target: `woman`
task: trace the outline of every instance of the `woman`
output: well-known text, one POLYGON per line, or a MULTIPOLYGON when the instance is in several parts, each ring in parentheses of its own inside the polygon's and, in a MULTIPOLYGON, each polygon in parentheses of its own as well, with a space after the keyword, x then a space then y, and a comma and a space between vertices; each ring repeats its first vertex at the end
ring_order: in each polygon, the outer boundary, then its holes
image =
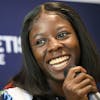
POLYGON ((8 100, 7 98, 13 99, 16 100, 49 100, 88 100, 88 94, 91 92, 96 93, 98 90, 96 85, 99 81, 100 74, 99 73, 100 68, 99 67, 100 63, 99 62, 99 57, 96 49, 93 42, 90 37, 85 27, 78 14, 70 7, 60 2, 47 2, 35 8, 25 17, 21 36, 22 44, 22 48, 24 61, 24 65, 20 73, 14 77, 6 87, 2 93, 4 100, 8 100))

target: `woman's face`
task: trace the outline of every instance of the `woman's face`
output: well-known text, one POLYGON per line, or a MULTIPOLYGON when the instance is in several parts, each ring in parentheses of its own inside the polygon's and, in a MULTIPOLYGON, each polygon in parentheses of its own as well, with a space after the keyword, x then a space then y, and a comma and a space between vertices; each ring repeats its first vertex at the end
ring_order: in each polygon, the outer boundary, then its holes
POLYGON ((80 49, 79 42, 77 38, 76 34, 70 22, 69 21, 64 19, 60 16, 53 13, 45 14, 47 13, 42 13, 39 19, 33 23, 35 24, 32 25, 32 29, 29 35, 29 38, 31 47, 33 54, 35 57, 42 70, 48 78, 52 78, 56 80, 63 80, 64 78, 64 70, 65 70, 69 69, 71 65, 77 65, 79 63, 80 55, 80 49))

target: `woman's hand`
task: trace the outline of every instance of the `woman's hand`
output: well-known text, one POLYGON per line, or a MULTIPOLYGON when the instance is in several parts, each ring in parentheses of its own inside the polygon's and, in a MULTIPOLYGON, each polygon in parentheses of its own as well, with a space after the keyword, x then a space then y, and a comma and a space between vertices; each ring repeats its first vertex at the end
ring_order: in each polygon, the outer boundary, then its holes
POLYGON ((63 84, 63 89, 65 96, 67 99, 68 100, 88 100, 88 99, 87 95, 91 92, 97 92, 97 89, 95 81, 93 77, 86 73, 86 71, 83 67, 79 66, 73 68, 71 68, 68 73, 63 84), (78 76, 77 74, 78 71, 78 76))

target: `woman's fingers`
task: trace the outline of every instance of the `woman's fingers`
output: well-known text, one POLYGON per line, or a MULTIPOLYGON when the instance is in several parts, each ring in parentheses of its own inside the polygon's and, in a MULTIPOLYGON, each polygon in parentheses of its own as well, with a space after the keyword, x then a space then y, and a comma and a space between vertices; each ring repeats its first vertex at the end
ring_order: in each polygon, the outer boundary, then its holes
POLYGON ((63 90, 67 98, 68 96, 69 98, 69 95, 73 97, 75 96, 76 98, 83 97, 84 95, 84 97, 90 93, 91 92, 97 92, 97 89, 95 81, 93 77, 86 73, 86 70, 80 66, 72 68, 71 68, 68 73, 65 79, 63 86, 63 90), (76 74, 77 73, 79 74, 76 74))
MULTIPOLYGON (((70 80, 76 77, 77 74, 82 72, 85 73, 87 72, 83 67, 79 66, 75 67, 74 67, 70 69, 66 77, 68 81, 69 80, 70 80)), ((66 79, 65 78, 65 80, 66 80, 66 79)))

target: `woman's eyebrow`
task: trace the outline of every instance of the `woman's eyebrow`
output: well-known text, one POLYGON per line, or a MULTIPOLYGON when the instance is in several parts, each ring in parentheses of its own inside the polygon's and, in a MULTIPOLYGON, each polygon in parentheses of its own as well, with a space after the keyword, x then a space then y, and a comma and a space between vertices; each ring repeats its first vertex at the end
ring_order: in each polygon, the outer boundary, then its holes
POLYGON ((64 24, 63 26, 56 27, 58 28, 56 30, 58 31, 66 27, 64 24))
POLYGON ((33 34, 32 38, 36 38, 38 36, 42 36, 44 34, 42 33, 35 33, 37 34, 33 34))

